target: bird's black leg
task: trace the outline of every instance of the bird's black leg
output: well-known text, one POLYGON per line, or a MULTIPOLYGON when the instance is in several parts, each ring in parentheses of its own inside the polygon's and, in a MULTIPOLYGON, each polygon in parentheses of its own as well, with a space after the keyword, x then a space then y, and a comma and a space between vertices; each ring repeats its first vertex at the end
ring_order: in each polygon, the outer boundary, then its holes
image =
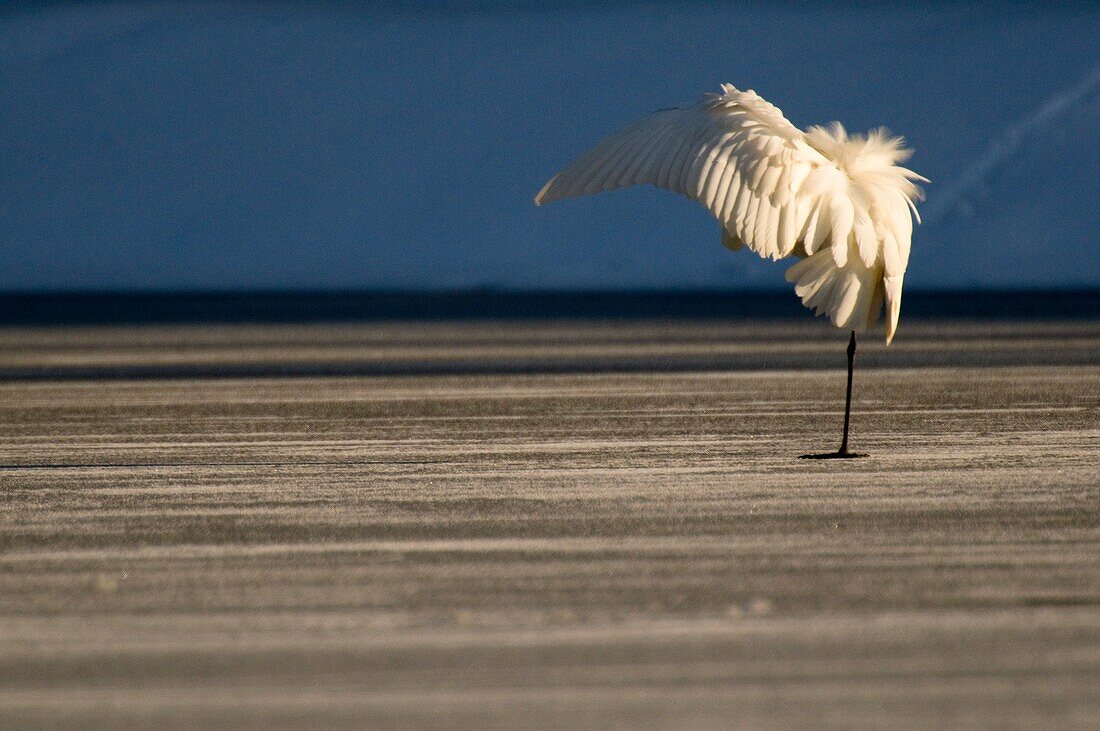
POLYGON ((856 334, 854 330, 851 333, 850 340, 847 350, 847 361, 848 367, 847 376, 846 399, 842 442, 838 450, 838 455, 844 455, 848 454, 848 447, 851 401, 853 380, 854 360, 857 345, 856 334))
POLYGON ((838 450, 834 453, 802 455, 803 459, 827 459, 864 457, 868 455, 850 452, 848 447, 851 403, 855 354, 857 345, 856 332, 852 330, 847 351, 847 362, 848 366, 845 410, 842 442, 838 450))

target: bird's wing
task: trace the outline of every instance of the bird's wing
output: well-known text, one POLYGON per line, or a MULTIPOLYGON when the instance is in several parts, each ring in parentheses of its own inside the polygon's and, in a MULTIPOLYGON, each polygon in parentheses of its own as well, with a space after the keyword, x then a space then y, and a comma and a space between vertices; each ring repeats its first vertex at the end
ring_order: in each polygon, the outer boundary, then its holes
MULTIPOLYGON (((646 184, 680 193, 703 204, 724 225, 727 245, 744 244, 762 256, 779 259, 792 253, 810 215, 818 210, 817 202, 845 182, 836 167, 805 143, 805 135, 784 117, 780 110, 751 91, 742 92, 725 85, 721 95, 709 95, 695 106, 659 111, 606 138, 549 181, 536 198, 539 204, 563 198, 646 184), (813 199, 797 194, 809 182, 813 199)), ((825 235, 830 230, 815 217, 811 238, 825 235)), ((838 226, 845 224, 842 216, 837 215, 838 226)))
POLYGON ((790 123, 779 109, 750 90, 745 92, 724 84, 721 94, 710 94, 695 106, 658 111, 606 138, 549 181, 534 200, 540 204, 563 198, 646 184, 680 193, 703 204, 723 225, 725 245, 736 248, 743 244, 761 256, 776 259, 792 255, 806 257, 828 252, 833 270, 859 270, 859 284, 849 285, 832 275, 819 284, 813 300, 799 291, 805 304, 828 314, 837 326, 864 329, 877 311, 870 313, 877 294, 881 294, 881 272, 903 274, 908 258, 911 200, 920 194, 910 179, 920 177, 894 164, 907 156, 898 139, 880 133, 849 138, 840 125, 803 132, 790 123))

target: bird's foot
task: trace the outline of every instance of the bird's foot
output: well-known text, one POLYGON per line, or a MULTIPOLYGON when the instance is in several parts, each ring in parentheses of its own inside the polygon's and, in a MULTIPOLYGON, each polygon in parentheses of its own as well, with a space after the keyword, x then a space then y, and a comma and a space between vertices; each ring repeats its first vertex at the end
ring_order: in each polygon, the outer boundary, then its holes
POLYGON ((810 454, 800 455, 799 459, 812 459, 816 460, 835 459, 841 459, 864 458, 869 456, 868 454, 851 452, 846 450, 828 453, 818 454, 810 454))

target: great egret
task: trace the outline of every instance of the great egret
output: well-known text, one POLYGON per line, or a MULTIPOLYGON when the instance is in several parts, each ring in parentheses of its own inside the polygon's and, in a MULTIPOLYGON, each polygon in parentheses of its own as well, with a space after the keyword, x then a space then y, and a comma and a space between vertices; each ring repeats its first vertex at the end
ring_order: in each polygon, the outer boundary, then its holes
POLYGON ((827 314, 836 327, 850 330, 846 400, 842 442, 837 452, 806 457, 841 458, 863 456, 848 450, 848 441, 856 335, 876 323, 885 303, 887 345, 893 340, 899 319, 903 279, 909 257, 913 216, 920 221, 914 202, 923 196, 914 181, 929 181, 901 165, 912 153, 883 129, 850 137, 839 122, 802 131, 789 122, 779 109, 756 94, 724 83, 720 94, 708 94, 695 106, 660 110, 609 136, 551 179, 535 197, 536 204, 644 184, 682 194, 703 204, 722 223, 722 244, 735 251, 745 246, 772 261, 791 256, 801 259, 785 272, 803 304, 818 315, 827 314))

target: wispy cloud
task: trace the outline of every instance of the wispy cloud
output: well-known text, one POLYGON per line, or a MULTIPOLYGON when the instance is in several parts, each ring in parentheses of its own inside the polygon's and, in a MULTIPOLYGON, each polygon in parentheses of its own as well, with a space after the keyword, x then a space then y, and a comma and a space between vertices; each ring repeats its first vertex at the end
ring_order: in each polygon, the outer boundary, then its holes
POLYGON ((1038 109, 1009 126, 989 144, 983 153, 958 178, 941 188, 922 209, 922 217, 926 224, 935 223, 948 215, 987 180, 991 174, 1013 158, 1034 134, 1052 125, 1100 92, 1100 66, 1096 66, 1074 85, 1049 97, 1038 109))

